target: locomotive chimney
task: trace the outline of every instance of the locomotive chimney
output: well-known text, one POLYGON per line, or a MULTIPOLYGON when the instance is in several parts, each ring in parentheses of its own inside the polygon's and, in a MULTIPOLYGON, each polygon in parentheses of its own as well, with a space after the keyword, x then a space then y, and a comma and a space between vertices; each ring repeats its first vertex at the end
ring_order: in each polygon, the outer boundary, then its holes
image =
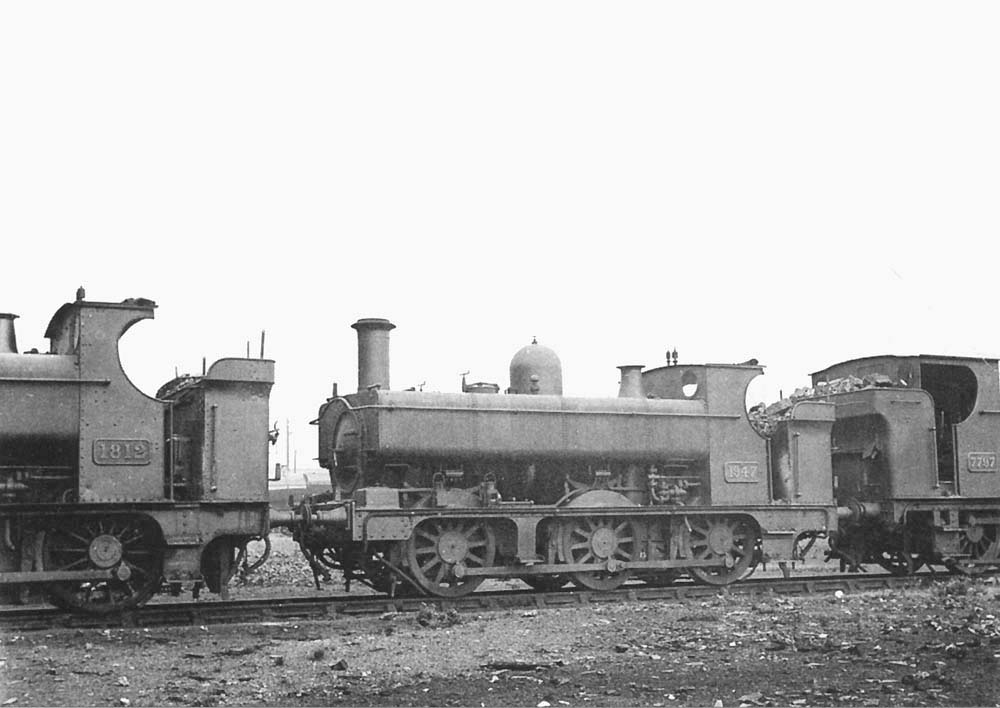
POLYGON ((643 365, 622 365, 617 367, 621 373, 620 387, 618 396, 624 398, 644 398, 644 394, 641 375, 643 365))
POLYGON ((380 318, 363 318, 351 326, 358 331, 358 392, 364 391, 376 385, 383 389, 390 389, 389 348, 389 332, 396 327, 389 320, 380 318))
POLYGON ((14 321, 18 316, 9 313, 0 313, 0 353, 18 353, 15 334, 14 321))

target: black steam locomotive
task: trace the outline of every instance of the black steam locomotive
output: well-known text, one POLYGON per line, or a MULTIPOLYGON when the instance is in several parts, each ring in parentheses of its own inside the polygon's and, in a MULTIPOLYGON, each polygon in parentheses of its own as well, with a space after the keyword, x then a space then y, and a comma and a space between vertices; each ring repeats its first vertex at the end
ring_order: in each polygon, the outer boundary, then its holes
POLYGON ((873 563, 901 575, 930 564, 969 574, 1000 565, 1000 381, 997 360, 933 356, 875 357, 846 362, 813 374, 812 386, 769 408, 746 409, 746 387, 763 369, 755 363, 686 365, 673 358, 663 367, 622 366, 618 398, 562 396, 561 365, 554 352, 534 342, 515 354, 504 394, 496 383, 464 383, 460 394, 390 389, 388 332, 395 326, 383 319, 358 320, 358 392, 326 399, 317 417, 320 464, 330 471, 330 488, 287 511, 269 510, 267 477, 268 403, 274 363, 265 359, 221 359, 202 373, 171 380, 151 399, 133 387, 118 363, 118 340, 131 325, 154 314, 152 301, 89 302, 81 294, 56 312, 46 332, 51 350, 18 354, 11 315, 0 315, 0 590, 12 601, 39 587, 59 605, 99 614, 139 605, 162 588, 201 587, 223 594, 250 541, 279 526, 290 527, 317 576, 331 567, 382 592, 454 597, 471 592, 487 578, 516 578, 539 590, 575 586, 608 591, 632 579, 655 585, 686 577, 720 586, 745 578, 759 563, 773 562, 787 570, 821 538, 844 569, 858 571, 873 563))
POLYGON ((737 364, 622 366, 619 398, 563 397, 559 357, 536 342, 517 352, 510 366, 510 386, 503 395, 496 384, 463 385, 463 393, 394 392, 389 385, 388 320, 364 319, 353 325, 359 336, 358 393, 329 398, 319 411, 319 462, 330 471, 331 492, 305 500, 292 523, 304 552, 317 573, 326 565, 384 592, 411 591, 452 598, 473 591, 485 578, 517 578, 538 589, 567 584, 607 591, 635 577, 651 584, 668 583, 683 573, 699 582, 722 585, 744 578, 760 562, 795 563, 820 538, 829 539, 830 555, 852 571, 869 562, 903 574, 927 563, 971 573, 1000 563, 1000 498, 996 447, 1000 434, 1000 395, 996 360, 943 357, 880 357, 847 362, 814 374, 814 388, 781 406, 764 428, 748 418, 745 402, 746 385, 763 370, 753 362, 737 364))
POLYGON ((183 584, 223 593, 249 540, 268 534, 268 405, 274 362, 262 359, 221 359, 199 376, 184 376, 167 383, 153 399, 136 389, 121 370, 117 340, 136 322, 153 317, 155 303, 141 298, 116 303, 87 301, 81 288, 75 302, 64 304, 54 315, 44 335, 50 340, 49 352, 18 353, 12 314, 0 314, 0 519, 3 541, 0 551, 0 590, 9 602, 21 599, 34 588, 41 588, 59 606, 102 614, 141 604, 164 586, 177 590, 183 584))
POLYGON ((831 554, 852 569, 872 561, 898 574, 909 574, 924 565, 941 565, 954 572, 974 573, 1000 566, 1000 479, 997 450, 1000 439, 1000 379, 997 359, 921 355, 912 357, 882 356, 846 361, 812 375, 813 387, 806 394, 833 402, 837 411, 830 444, 835 500, 850 512, 830 540, 831 554))

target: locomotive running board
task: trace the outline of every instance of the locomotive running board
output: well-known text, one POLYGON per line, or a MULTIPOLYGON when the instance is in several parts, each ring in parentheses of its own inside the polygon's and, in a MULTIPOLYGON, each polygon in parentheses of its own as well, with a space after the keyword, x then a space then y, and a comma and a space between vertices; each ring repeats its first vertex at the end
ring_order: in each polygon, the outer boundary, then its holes
POLYGON ((0 573, 0 584, 25 584, 67 581, 105 580, 113 578, 113 571, 109 569, 101 570, 93 570, 71 571, 42 571, 8 572, 0 573))

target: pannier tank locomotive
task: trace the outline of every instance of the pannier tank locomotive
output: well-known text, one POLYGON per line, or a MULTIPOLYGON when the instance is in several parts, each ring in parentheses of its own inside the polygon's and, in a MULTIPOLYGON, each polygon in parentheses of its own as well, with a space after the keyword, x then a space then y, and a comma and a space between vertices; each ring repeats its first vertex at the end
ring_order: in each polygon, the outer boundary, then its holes
POLYGON ((569 583, 592 590, 610 590, 635 577, 652 584, 667 583, 684 573, 702 583, 725 585, 746 576, 759 562, 793 563, 811 541, 838 532, 838 516, 851 517, 856 510, 835 504, 830 437, 837 418, 837 405, 821 400, 798 401, 766 440, 749 424, 745 402, 747 384, 763 370, 754 362, 734 364, 670 365, 646 370, 639 366, 622 366, 619 397, 589 398, 562 396, 561 365, 554 351, 534 342, 517 352, 510 365, 510 387, 502 394, 496 384, 465 384, 458 394, 392 390, 389 378, 389 320, 358 320, 358 392, 328 398, 318 414, 319 463, 330 471, 331 492, 304 500, 294 513, 297 537, 315 570, 328 566, 384 592, 415 591, 448 598, 471 592, 487 578, 518 578, 534 588, 557 588, 569 583))
POLYGON ((38 587, 59 606, 92 613, 111 613, 141 604, 163 587, 178 591, 183 586, 223 593, 249 541, 268 534, 268 404, 275 366, 269 359, 229 358, 219 360, 199 376, 181 376, 169 382, 152 398, 140 392, 126 376, 119 361, 118 340, 133 324, 154 316, 155 302, 139 298, 116 303, 87 301, 81 288, 75 301, 58 308, 45 333, 51 344, 47 352, 18 353, 13 314, 0 314, 0 528, 0 590, 8 601, 18 601, 38 587))
POLYGON ((760 563, 773 562, 787 572, 820 539, 828 540, 827 558, 856 573, 873 564, 902 575, 934 564, 959 573, 976 573, 1000 566, 1000 487, 996 446, 1000 436, 1000 383, 996 359, 937 356, 877 356, 845 362, 813 374, 812 386, 768 408, 745 409, 746 386, 763 371, 754 360, 741 364, 677 364, 676 353, 663 367, 621 366, 618 398, 578 398, 562 396, 561 365, 554 352, 534 342, 516 353, 510 365, 510 386, 502 395, 497 384, 464 384, 461 394, 392 390, 389 384, 389 320, 358 320, 358 392, 329 398, 318 411, 319 463, 330 471, 331 491, 305 500, 294 515, 297 538, 316 573, 329 566, 379 590, 452 597, 471 592, 486 578, 518 578, 536 589, 558 588, 570 582, 585 589, 610 590, 631 579, 664 585, 685 574, 697 582, 724 586, 745 577, 760 563))

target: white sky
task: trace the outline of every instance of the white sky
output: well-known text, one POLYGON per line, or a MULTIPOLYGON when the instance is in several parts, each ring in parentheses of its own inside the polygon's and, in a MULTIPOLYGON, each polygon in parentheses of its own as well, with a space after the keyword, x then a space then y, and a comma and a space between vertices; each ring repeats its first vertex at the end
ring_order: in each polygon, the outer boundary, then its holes
POLYGON ((392 385, 456 391, 461 372, 506 386, 509 357, 534 336, 560 353, 568 395, 616 395, 619 363, 662 364, 665 350, 676 346, 685 362, 759 360, 769 368, 750 393, 756 402, 806 384, 810 372, 841 360, 880 352, 1000 356, 995 300, 1000 172, 1000 6, 993 2, 557 3, 533 2, 228 3, 1 3, 0 12, 0 311, 17 312, 19 348, 46 347, 43 331, 54 310, 84 285, 91 300, 149 297, 159 304, 156 321, 137 326, 123 340, 123 361, 136 383, 150 394, 175 372, 200 372, 201 360, 258 351, 260 330, 267 330, 267 355, 278 362, 271 417, 290 421, 300 466, 315 454, 315 429, 307 425, 336 380, 346 392, 356 387, 356 337, 349 325, 364 315, 393 319, 392 385))

